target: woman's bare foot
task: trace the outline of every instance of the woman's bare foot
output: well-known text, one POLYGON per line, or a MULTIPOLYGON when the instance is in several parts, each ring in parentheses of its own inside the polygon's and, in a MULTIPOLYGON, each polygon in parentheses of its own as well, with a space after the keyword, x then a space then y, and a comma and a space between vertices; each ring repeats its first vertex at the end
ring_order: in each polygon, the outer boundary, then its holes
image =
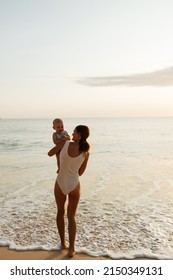
POLYGON ((74 249, 71 249, 69 248, 68 256, 71 258, 76 254, 74 249))
POLYGON ((61 244, 61 250, 63 250, 67 249, 68 245, 66 241, 65 243, 61 244))

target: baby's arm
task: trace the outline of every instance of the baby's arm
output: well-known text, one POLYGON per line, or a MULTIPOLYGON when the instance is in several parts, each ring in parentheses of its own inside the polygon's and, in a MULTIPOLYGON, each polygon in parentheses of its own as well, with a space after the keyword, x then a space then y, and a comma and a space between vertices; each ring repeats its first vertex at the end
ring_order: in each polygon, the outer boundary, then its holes
POLYGON ((58 140, 56 136, 56 133, 53 133, 52 138, 54 144, 56 145, 62 140, 58 140))
POLYGON ((68 141, 70 141, 70 137, 67 132, 67 131, 64 130, 62 137, 63 137, 63 140, 68 141))
POLYGON ((69 141, 70 141, 70 137, 67 132, 68 131, 64 131, 63 135, 64 139, 64 140, 69 141))

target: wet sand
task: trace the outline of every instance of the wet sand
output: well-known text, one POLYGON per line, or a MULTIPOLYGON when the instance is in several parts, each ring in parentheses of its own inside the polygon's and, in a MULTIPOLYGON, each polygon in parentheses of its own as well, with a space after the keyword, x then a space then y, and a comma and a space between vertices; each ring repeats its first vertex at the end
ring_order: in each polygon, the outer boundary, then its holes
POLYGON ((108 260, 111 258, 101 257, 94 257, 84 254, 77 254, 77 253, 71 258, 68 257, 68 250, 56 251, 36 250, 29 250, 25 251, 11 250, 7 247, 0 247, 0 260, 102 260, 106 259, 108 260))

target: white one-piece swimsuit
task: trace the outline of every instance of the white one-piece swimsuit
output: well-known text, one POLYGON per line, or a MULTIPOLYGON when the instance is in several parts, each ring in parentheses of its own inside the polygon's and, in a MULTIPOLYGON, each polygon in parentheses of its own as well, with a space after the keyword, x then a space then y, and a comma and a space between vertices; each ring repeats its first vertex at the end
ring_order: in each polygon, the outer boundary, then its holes
POLYGON ((64 145, 60 153, 60 169, 57 178, 57 182, 61 189, 64 194, 66 195, 76 188, 79 182, 79 175, 78 173, 79 169, 84 161, 85 157, 83 152, 79 156, 75 157, 70 157, 68 153, 68 148, 70 143, 68 140, 64 145))

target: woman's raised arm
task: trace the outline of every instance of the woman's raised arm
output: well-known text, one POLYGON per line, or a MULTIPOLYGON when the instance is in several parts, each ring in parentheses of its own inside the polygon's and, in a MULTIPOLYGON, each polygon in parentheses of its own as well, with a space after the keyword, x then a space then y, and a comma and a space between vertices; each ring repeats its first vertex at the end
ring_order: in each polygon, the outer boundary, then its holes
POLYGON ((50 156, 50 157, 60 152, 60 151, 63 147, 66 141, 63 140, 61 141, 54 147, 48 152, 48 156, 50 156))

